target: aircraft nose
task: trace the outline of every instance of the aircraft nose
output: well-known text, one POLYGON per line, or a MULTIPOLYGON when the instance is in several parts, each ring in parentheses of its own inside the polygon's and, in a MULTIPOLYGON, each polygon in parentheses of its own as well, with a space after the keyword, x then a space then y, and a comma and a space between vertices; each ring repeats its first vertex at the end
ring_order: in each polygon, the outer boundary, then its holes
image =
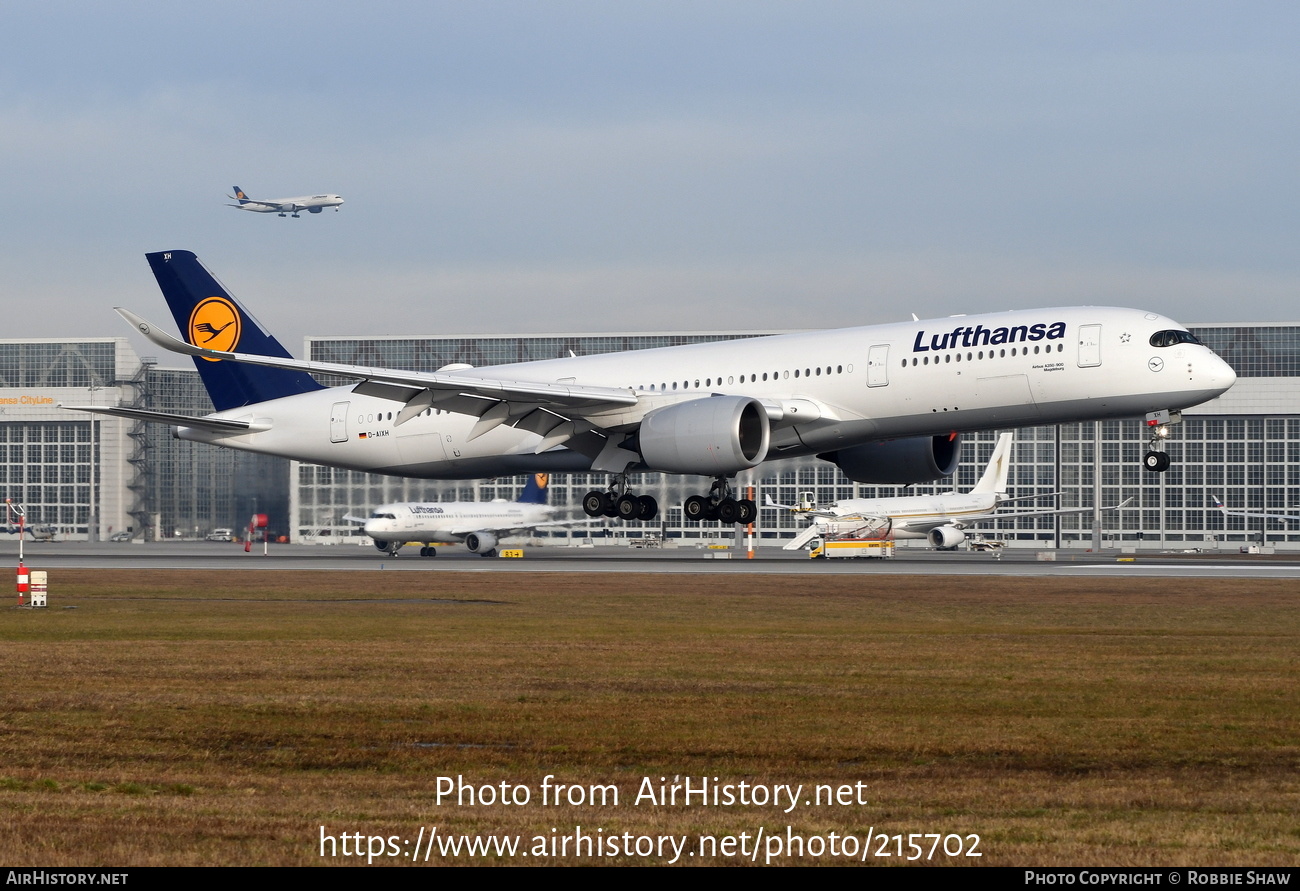
POLYGON ((1207 365, 1205 372, 1208 385, 1220 393, 1225 392, 1235 384, 1237 377, 1235 370, 1224 360, 1216 354, 1211 353, 1211 360, 1207 365))

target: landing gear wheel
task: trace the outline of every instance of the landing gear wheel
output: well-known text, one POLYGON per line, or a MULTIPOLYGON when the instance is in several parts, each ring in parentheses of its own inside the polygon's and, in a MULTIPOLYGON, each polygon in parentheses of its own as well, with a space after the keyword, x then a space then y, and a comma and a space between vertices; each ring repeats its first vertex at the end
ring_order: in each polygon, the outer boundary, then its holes
POLYGON ((726 498, 718 504, 716 510, 718 519, 721 523, 729 525, 734 524, 739 520, 739 508, 737 502, 731 498, 726 498))
POLYGON ((743 499, 737 502, 738 511, 737 514, 737 522, 743 525, 747 525, 753 522, 757 516, 757 506, 751 499, 743 499))
POLYGON ((1171 462, 1168 454, 1164 452, 1148 451, 1144 456, 1143 462, 1146 470, 1157 473, 1164 473, 1169 467, 1171 462))
POLYGON ((718 521, 719 517, 718 512, 718 506, 710 503, 707 507, 705 514, 705 519, 710 522, 718 521))
POLYGON ((636 519, 643 521, 648 521, 654 519, 658 511, 656 500, 652 496, 644 495, 638 498, 638 509, 636 519))
POLYGON ((683 504, 683 512, 686 519, 693 521, 701 521, 706 519, 711 506, 707 498, 696 495, 687 498, 683 504))
POLYGON ((640 502, 636 495, 625 494, 617 499, 616 506, 616 512, 619 519, 625 521, 636 519, 640 509, 640 502))
POLYGON ((604 516, 610 501, 608 494, 595 490, 591 490, 584 496, 582 504, 584 512, 590 517, 597 517, 604 516))
POLYGON ((491 549, 486 551, 480 552, 479 556, 485 558, 489 558, 497 556, 497 549, 491 549))

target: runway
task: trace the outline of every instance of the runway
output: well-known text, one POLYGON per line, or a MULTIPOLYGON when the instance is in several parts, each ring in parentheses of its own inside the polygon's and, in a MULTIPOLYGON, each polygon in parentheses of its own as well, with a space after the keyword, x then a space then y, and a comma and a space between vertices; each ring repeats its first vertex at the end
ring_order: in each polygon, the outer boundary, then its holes
MULTIPOLYGON (((410 547, 394 558, 366 546, 269 545, 265 556, 260 545, 247 554, 241 544, 197 542, 147 543, 25 542, 24 563, 30 569, 201 569, 215 571, 264 570, 302 571, 489 572, 635 572, 674 573, 974 575, 1030 577, 1077 577, 1300 578, 1300 555, 1186 554, 1069 551, 1005 550, 1000 557, 974 552, 941 553, 921 548, 899 548, 895 558, 887 560, 857 559, 809 560, 804 552, 789 552, 776 548, 758 548, 751 560, 744 550, 714 550, 692 547, 646 550, 621 547, 574 548, 556 547, 523 547, 523 558, 484 558, 457 547, 439 548, 436 558, 422 558, 410 547)), ((17 540, 0 542, 0 556, 14 567, 18 560, 17 540)))

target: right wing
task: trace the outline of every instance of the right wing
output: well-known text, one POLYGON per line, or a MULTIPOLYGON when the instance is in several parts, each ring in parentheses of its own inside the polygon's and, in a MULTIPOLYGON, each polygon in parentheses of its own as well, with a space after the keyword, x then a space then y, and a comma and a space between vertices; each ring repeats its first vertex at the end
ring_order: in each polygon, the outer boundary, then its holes
POLYGON ((805 509, 795 505, 785 505, 774 501, 770 494, 765 494, 763 507, 784 509, 802 516, 806 516, 821 517, 833 519, 838 518, 842 516, 830 510, 814 508, 810 509, 805 509))
POLYGON ((1300 521, 1300 515, 1293 515, 1277 513, 1257 512, 1230 509, 1216 496, 1211 496, 1212 506, 1217 509, 1226 516, 1238 516, 1243 517, 1282 520, 1300 521))
POLYGON ((982 523, 998 520, 1029 518, 1090 512, 1094 510, 1101 511, 1119 510, 1128 507, 1135 499, 1131 497, 1115 505, 1098 507, 1084 507, 1013 512, 995 512, 957 518, 952 525, 962 528, 982 523))

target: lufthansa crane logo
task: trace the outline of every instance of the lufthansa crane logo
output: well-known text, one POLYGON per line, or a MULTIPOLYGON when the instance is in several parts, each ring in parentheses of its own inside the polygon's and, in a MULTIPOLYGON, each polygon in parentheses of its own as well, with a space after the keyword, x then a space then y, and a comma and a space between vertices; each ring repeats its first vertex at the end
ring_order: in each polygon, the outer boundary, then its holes
POLYGON ((546 488, 549 481, 549 475, 545 473, 537 473, 535 476, 535 481, 539 488, 546 488))
MULTIPOLYGON (((233 303, 225 297, 213 296, 200 301, 191 312, 188 328, 188 341, 195 346, 226 352, 234 351, 240 339, 242 328, 242 320, 239 312, 233 303)), ((221 361, 204 357, 208 361, 221 361)))

